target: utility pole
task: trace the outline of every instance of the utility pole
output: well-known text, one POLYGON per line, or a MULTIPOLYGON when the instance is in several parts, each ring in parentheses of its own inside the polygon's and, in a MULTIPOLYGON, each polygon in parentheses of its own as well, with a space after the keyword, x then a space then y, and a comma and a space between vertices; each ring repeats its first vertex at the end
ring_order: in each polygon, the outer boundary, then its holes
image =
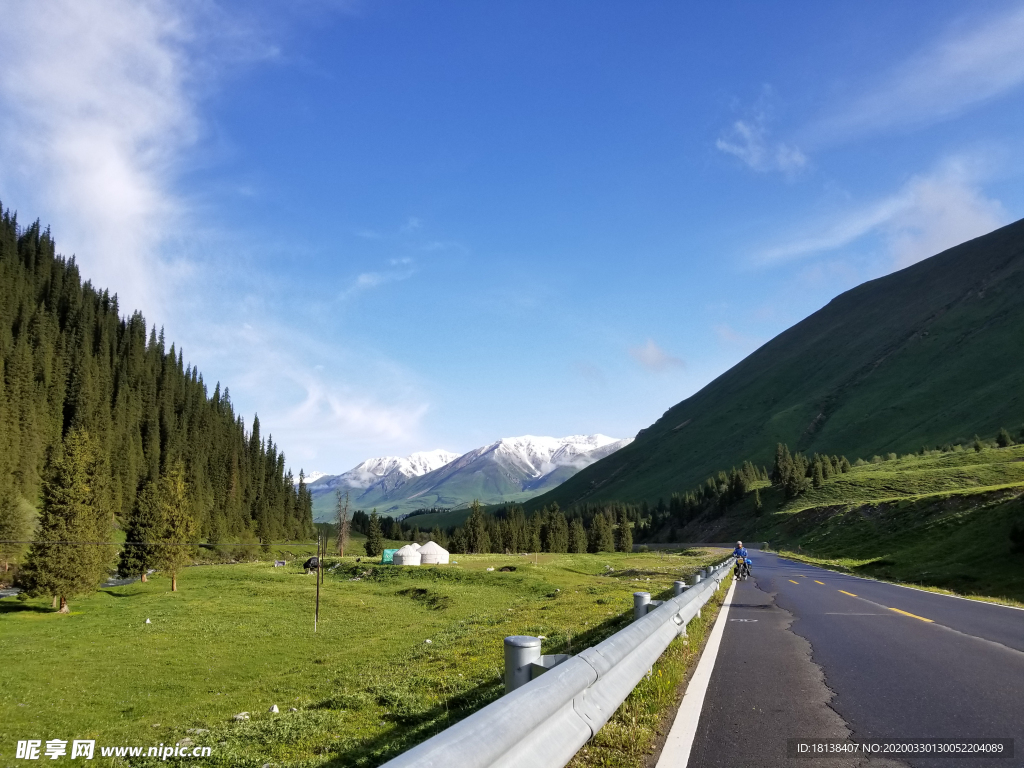
POLYGON ((320 591, 320 587, 322 574, 322 546, 323 536, 318 534, 317 545, 317 562, 316 585, 316 600, 314 622, 314 634, 317 630, 319 613, 320 591))

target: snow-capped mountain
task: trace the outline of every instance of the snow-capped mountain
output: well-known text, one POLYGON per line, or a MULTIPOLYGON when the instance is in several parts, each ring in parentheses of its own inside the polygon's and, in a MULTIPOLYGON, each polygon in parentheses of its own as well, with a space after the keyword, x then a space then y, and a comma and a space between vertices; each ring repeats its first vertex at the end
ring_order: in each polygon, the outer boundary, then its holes
POLYGON ((324 475, 319 479, 315 486, 311 485, 314 495, 339 488, 357 491, 356 497, 365 495, 368 490, 375 489, 385 494, 392 492, 406 483, 409 479, 421 476, 442 467, 458 457, 458 455, 441 449, 414 453, 407 457, 380 457, 368 459, 343 474, 332 476, 324 475))
MULTIPOLYGON (((307 485, 314 482, 327 475, 323 472, 314 471, 304 475, 304 480, 307 485)), ((293 481, 295 485, 299 485, 300 479, 296 474, 293 481)))
MULTIPOLYGON (((406 458, 388 457, 367 460, 342 475, 323 477, 310 486, 316 500, 339 488, 352 490, 352 504, 361 509, 377 508, 381 513, 400 514, 421 507, 441 506, 452 507, 477 499, 486 503, 525 499, 555 487, 581 469, 629 444, 633 438, 621 439, 595 434, 559 438, 527 435, 500 439, 486 446, 472 450, 460 456, 441 450, 414 454, 406 458)), ((326 518, 331 501, 327 499, 315 505, 317 519, 326 518)))

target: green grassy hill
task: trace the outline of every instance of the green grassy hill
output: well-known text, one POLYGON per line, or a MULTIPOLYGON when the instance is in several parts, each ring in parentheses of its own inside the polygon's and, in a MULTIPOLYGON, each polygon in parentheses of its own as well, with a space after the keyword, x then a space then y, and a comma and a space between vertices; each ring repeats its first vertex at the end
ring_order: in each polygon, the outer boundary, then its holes
POLYGON ((696 394, 671 408, 632 444, 585 469, 554 490, 529 502, 531 509, 556 500, 563 507, 585 500, 653 501, 696 485, 710 474, 748 459, 767 466, 779 441, 803 451, 858 456, 913 451, 1020 424, 1024 419, 1024 278, 1024 221, 1020 221, 885 277, 857 286, 769 342, 696 394))
POLYGON ((793 499, 786 500, 781 489, 762 484, 758 490, 764 508, 760 515, 755 510, 753 492, 722 514, 711 512, 681 528, 668 525, 659 536, 683 541, 768 541, 772 548, 798 553, 859 574, 950 589, 959 593, 992 596, 1024 601, 1024 552, 1015 552, 1010 536, 1014 524, 1024 531, 1024 445, 979 451, 958 449, 931 452, 856 466, 793 499))

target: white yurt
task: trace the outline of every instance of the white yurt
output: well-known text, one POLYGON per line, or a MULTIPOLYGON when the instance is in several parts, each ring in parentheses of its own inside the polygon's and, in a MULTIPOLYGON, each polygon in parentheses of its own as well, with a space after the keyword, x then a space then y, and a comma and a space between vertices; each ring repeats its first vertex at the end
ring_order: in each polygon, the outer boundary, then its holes
POLYGON ((393 556, 393 564, 398 565, 419 566, 421 563, 421 556, 418 550, 410 545, 405 545, 396 551, 393 556))
POLYGON ((435 542, 431 541, 423 545, 419 550, 420 562, 424 564, 445 564, 449 563, 449 552, 435 542))
POLYGON ((418 551, 421 547, 421 545, 415 542, 414 542, 409 545, 410 546, 418 551))

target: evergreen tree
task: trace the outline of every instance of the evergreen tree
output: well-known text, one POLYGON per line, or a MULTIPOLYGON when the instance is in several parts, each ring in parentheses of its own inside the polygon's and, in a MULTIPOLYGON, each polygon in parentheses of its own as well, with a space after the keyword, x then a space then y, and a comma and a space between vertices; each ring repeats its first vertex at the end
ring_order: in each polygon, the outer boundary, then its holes
POLYGON ((624 510, 619 513, 617 544, 617 550, 624 552, 632 552, 633 546, 633 537, 631 525, 624 510))
POLYGON ((109 518, 97 506, 94 492, 97 466, 93 446, 88 434, 82 428, 74 428, 53 457, 45 485, 38 530, 20 578, 29 596, 51 595, 59 599, 60 613, 69 613, 68 598, 95 590, 106 574, 110 554, 109 547, 103 546, 110 536, 109 518))
POLYGON ((997 445, 1001 448, 1011 447, 1014 443, 1009 433, 1005 428, 1001 428, 997 437, 997 445))
POLYGON ((973 445, 974 451, 980 453, 983 449, 983 445, 981 442, 979 437, 975 434, 973 445))
POLYGON ((569 528, 568 523, 563 513, 555 503, 553 511, 549 514, 549 521, 547 527, 547 538, 545 550, 549 552, 562 553, 569 551, 569 528))
POLYGON ((814 463, 813 474, 813 484, 815 488, 821 488, 824 484, 824 479, 823 466, 822 462, 819 460, 814 463))
POLYGON ((478 500, 474 500, 471 506, 470 515, 465 524, 467 539, 468 553, 475 554, 489 553, 490 549, 490 541, 481 506, 478 500))
POLYGON ((441 530, 439 526, 435 525, 432 529, 430 535, 430 540, 435 542, 443 548, 447 549, 448 541, 448 537, 445 532, 441 530))
POLYGON ((763 512, 763 506, 759 492, 759 489, 755 489, 755 498, 754 505, 755 515, 760 516, 763 512))
POLYGON ((585 553, 587 550, 587 535, 582 520, 578 517, 573 517, 569 524, 568 535, 568 551, 572 553, 585 553))
POLYGON ((163 536, 166 523, 163 502, 159 483, 150 481, 146 484, 137 497, 126 527, 126 540, 121 552, 118 571, 125 576, 139 576, 143 582, 147 581, 147 571, 160 565, 160 551, 156 542, 163 536))
POLYGON ((10 522, 11 488, 22 519, 41 496, 47 457, 55 455, 74 428, 88 432, 95 461, 92 484, 97 507, 116 518, 126 531, 144 485, 166 475, 174 461, 183 461, 199 535, 211 543, 247 541, 257 533, 268 547, 271 539, 312 536, 312 499, 301 475, 298 490, 287 475, 285 458, 270 438, 264 438, 255 420, 251 434, 233 408, 227 388, 216 385, 211 396, 198 370, 186 363, 181 349, 171 344, 137 312, 122 316, 117 298, 83 280, 73 259, 59 257, 49 232, 37 223, 21 228, 14 216, 0 207, 0 478, 0 526, 10 522))
POLYGON ((192 562, 194 555, 194 546, 198 533, 198 526, 190 504, 186 484, 184 463, 179 460, 172 465, 168 474, 160 480, 164 517, 164 530, 161 544, 159 548, 161 568, 171 576, 171 591, 177 591, 177 576, 182 569, 192 562))
POLYGON ((392 518, 389 529, 388 538, 393 541, 400 541, 404 539, 401 522, 392 518))
POLYGON ((11 482, 5 482, 6 478, 0 477, 0 565, 3 573, 8 573, 11 562, 19 560, 25 548, 24 544, 16 543, 30 539, 31 523, 31 509, 27 502, 21 501, 11 482))
POLYGON ((376 557, 382 554, 384 547, 384 539, 379 516, 375 508, 369 516, 367 532, 367 540, 365 546, 366 552, 369 557, 376 557))

